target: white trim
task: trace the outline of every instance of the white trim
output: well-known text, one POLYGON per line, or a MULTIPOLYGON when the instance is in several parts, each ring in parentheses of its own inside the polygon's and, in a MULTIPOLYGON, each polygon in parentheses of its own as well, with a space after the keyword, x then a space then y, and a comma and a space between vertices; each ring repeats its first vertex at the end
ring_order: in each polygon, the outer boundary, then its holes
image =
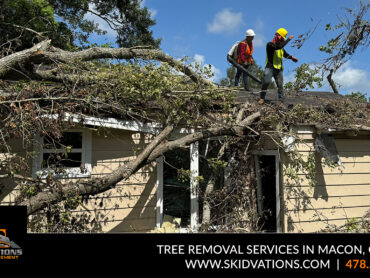
MULTIPOLYGON (((92 131, 88 129, 72 129, 65 132, 82 132, 82 149, 72 150, 75 151, 82 152, 81 160, 82 158, 82 163, 86 169, 86 173, 81 173, 81 169, 78 167, 71 168, 67 168, 63 174, 54 174, 54 177, 59 178, 88 178, 91 176, 92 166, 92 131)), ((32 163, 32 175, 34 179, 37 175, 42 178, 46 178, 49 172, 52 172, 48 169, 42 169, 41 167, 43 156, 44 151, 43 146, 43 138, 38 135, 35 138, 34 148, 35 156, 32 163)))
POLYGON ((156 164, 157 170, 156 191, 157 198, 156 207, 156 226, 157 228, 161 228, 163 221, 163 163, 164 157, 162 156, 158 158, 157 157, 156 164))
POLYGON ((315 133, 315 128, 311 126, 293 126, 292 129, 293 132, 299 134, 311 134, 315 133))
POLYGON ((275 156, 275 185, 276 185, 275 189, 276 195, 275 194, 276 202, 276 232, 281 232, 281 223, 280 219, 281 215, 280 189, 280 155, 279 150, 264 150, 266 151, 262 151, 254 153, 256 158, 255 161, 257 180, 257 195, 258 211, 259 215, 261 215, 262 199, 262 187, 259 172, 259 167, 258 160, 259 156, 275 156))
POLYGON ((191 231, 195 232, 198 231, 199 225, 199 206, 198 185, 199 179, 198 181, 199 173, 199 144, 200 143, 196 142, 190 145, 190 171, 191 175, 190 184, 190 225, 191 231))
MULTIPOLYGON (((117 129, 134 131, 139 132, 156 134, 161 130, 162 126, 156 123, 143 123, 136 121, 123 120, 114 118, 103 118, 105 117, 99 118, 85 115, 81 114, 73 114, 66 112, 64 115, 64 121, 71 121, 75 123, 83 124, 84 125, 99 126, 117 129)), ((55 114, 51 115, 47 115, 41 116, 53 119, 57 119, 60 115, 55 114)))

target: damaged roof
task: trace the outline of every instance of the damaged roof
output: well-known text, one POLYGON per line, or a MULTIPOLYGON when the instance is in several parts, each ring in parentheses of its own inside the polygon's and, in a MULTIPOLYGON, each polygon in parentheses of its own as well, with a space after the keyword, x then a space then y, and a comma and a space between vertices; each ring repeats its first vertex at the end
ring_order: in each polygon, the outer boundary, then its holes
POLYGON ((370 102, 361 102, 353 98, 328 92, 324 92, 302 91, 298 92, 294 91, 284 91, 285 98, 282 106, 278 106, 280 103, 277 96, 277 89, 267 90, 265 104, 261 105, 257 103, 259 99, 260 90, 254 90, 250 92, 242 90, 236 92, 236 104, 241 104, 247 102, 251 103, 251 109, 256 110, 260 110, 269 113, 279 111, 279 114, 288 116, 283 118, 290 124, 303 125, 311 125, 321 129, 327 129, 334 128, 337 130, 365 130, 370 131, 370 102))

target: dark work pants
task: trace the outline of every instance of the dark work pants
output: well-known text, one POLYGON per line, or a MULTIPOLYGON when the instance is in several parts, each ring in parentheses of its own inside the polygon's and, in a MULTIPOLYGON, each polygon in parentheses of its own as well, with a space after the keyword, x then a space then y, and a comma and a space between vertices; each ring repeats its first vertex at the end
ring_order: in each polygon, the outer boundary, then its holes
POLYGON ((272 76, 274 79, 278 88, 278 97, 279 101, 283 101, 284 100, 283 83, 283 71, 282 69, 278 69, 266 67, 264 72, 264 76, 262 84, 262 90, 260 94, 260 99, 265 99, 267 89, 272 80, 272 76))
MULTIPOLYGON (((248 89, 248 75, 246 73, 239 69, 238 68, 235 76, 235 84, 233 85, 238 86, 239 84, 239 82, 241 75, 243 76, 244 86, 245 89, 248 89)), ((242 65, 246 69, 248 69, 249 66, 242 65)))

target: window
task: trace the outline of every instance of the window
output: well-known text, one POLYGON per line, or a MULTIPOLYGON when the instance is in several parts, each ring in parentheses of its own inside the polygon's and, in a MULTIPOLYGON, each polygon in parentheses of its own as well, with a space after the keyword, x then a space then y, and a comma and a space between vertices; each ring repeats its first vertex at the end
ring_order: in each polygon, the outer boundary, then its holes
POLYGON ((198 184, 197 178, 199 175, 199 157, 198 142, 197 142, 190 145, 190 151, 179 149, 166 153, 164 156, 157 160, 157 227, 161 227, 163 218, 163 213, 172 216, 181 218, 180 228, 180 232, 197 231, 199 227, 199 215, 198 184), (177 171, 174 171, 175 168, 190 170, 191 174, 190 180, 185 182, 178 179, 177 171))
POLYGON ((63 133, 60 142, 56 143, 51 138, 45 137, 40 137, 36 139, 37 143, 35 146, 36 156, 33 165, 33 175, 44 178, 51 172, 55 177, 64 178, 73 178, 90 177, 91 173, 91 130, 70 130, 63 133))

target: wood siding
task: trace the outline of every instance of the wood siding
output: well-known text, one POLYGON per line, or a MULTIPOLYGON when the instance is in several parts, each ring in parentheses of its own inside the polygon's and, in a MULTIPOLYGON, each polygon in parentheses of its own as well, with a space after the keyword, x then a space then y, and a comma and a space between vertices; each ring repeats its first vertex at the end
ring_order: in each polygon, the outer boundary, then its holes
MULTIPOLYGON (((90 198, 74 211, 75 215, 83 213, 88 216, 94 228, 93 232, 147 232, 155 228, 156 224, 156 167, 154 163, 151 165, 145 166, 127 180, 121 181, 115 188, 90 198)), ((92 135, 92 170, 91 177, 97 177, 111 173, 115 169, 119 166, 136 157, 136 153, 143 149, 146 144, 150 142, 150 135, 135 132, 119 130, 111 130, 110 134, 106 136, 100 135, 95 132, 92 135)), ((13 203, 19 191, 13 184, 3 180, 0 196, 0 205, 9 205, 13 203)), ((25 156, 25 152, 21 147, 20 141, 14 143, 14 149, 25 156)))
MULTIPOLYGON (((335 139, 335 141, 342 165, 338 167, 332 168, 321 164, 320 156, 316 155, 315 177, 317 182, 315 186, 310 185, 304 173, 300 172, 297 174, 300 180, 299 185, 295 183, 283 176, 284 192, 282 199, 284 214, 284 232, 314 232, 323 229, 332 225, 340 226, 351 220, 361 218, 370 208, 370 138, 367 139, 335 139)), ((306 142, 296 145, 298 151, 306 158, 313 149, 314 140, 305 135, 306 142)), ((286 154, 281 155, 283 172, 289 163, 286 154)))

